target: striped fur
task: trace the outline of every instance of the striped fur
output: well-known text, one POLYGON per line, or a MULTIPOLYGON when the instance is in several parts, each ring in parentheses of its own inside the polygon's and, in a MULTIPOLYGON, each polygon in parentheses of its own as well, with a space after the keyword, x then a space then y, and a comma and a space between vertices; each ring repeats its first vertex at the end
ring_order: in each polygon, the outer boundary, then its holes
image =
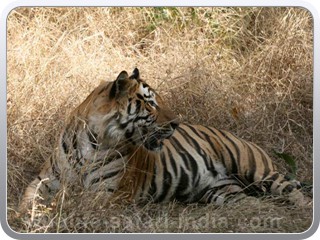
POLYGON ((58 145, 50 159, 46 161, 40 173, 36 178, 27 188, 20 205, 20 211, 24 212, 40 197, 49 201, 64 184, 72 184, 96 191, 106 191, 110 196, 110 200, 119 199, 133 201, 147 201, 162 202, 176 200, 187 203, 196 202, 222 204, 227 201, 233 201, 243 197, 252 192, 270 193, 276 195, 286 193, 291 201, 299 204, 303 202, 303 194, 298 190, 299 182, 286 180, 282 174, 278 173, 270 157, 258 146, 237 137, 229 132, 210 127, 178 123, 176 117, 164 103, 159 95, 140 78, 137 68, 130 77, 125 71, 121 72, 115 81, 102 83, 72 112, 60 137, 58 145))

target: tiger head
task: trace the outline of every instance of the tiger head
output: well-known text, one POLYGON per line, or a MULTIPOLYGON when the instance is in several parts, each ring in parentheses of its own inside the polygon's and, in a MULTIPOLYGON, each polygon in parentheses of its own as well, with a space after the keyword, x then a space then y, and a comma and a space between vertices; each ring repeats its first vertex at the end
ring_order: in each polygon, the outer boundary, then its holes
POLYGON ((176 116, 164 103, 160 96, 144 81, 139 77, 139 71, 136 67, 130 77, 126 71, 122 71, 114 82, 102 82, 76 110, 78 116, 83 116, 80 118, 85 118, 86 123, 90 130, 90 134, 94 136, 99 147, 108 148, 116 146, 119 147, 129 144, 133 146, 139 146, 143 145, 146 149, 153 151, 157 151, 161 149, 164 139, 169 138, 179 124, 176 116))

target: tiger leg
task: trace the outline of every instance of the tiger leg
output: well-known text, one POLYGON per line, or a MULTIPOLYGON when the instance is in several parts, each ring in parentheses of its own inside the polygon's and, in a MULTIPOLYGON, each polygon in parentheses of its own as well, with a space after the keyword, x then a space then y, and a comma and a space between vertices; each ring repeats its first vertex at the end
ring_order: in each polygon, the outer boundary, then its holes
POLYGON ((201 203, 213 203, 217 205, 222 205, 226 203, 233 203, 242 199, 248 196, 244 193, 243 189, 239 183, 239 182, 234 179, 230 178, 225 178, 227 179, 221 179, 216 183, 214 187, 209 189, 200 200, 201 203))
POLYGON ((53 172, 53 168, 50 160, 46 161, 39 175, 30 183, 26 189, 23 197, 20 203, 19 208, 19 213, 23 213, 27 212, 30 207, 35 207, 37 203, 44 201, 46 203, 48 203, 54 194, 59 189, 60 185, 60 181, 53 172))
POLYGON ((290 180, 281 174, 277 172, 271 172, 264 178, 261 177, 261 179, 258 183, 258 187, 265 192, 269 192, 273 195, 282 195, 287 196, 289 201, 294 204, 299 205, 303 205, 304 203, 304 196, 301 192, 300 190, 301 186, 299 181, 294 180, 290 180))

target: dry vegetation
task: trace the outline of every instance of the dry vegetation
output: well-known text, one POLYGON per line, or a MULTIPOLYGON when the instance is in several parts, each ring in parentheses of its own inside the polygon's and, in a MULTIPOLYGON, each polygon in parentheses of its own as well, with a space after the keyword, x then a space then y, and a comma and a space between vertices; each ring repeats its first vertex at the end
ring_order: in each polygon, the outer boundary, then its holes
POLYGON ((38 172, 42 163, 51 154, 58 133, 63 125, 64 119, 73 107, 80 103, 101 80, 113 80, 121 70, 131 71, 135 66, 139 67, 142 77, 159 91, 184 121, 209 125, 229 130, 262 146, 275 160, 281 171, 287 172, 288 168, 283 159, 275 157, 274 151, 287 153, 294 157, 297 167, 297 176, 302 182, 312 183, 312 138, 313 44, 312 17, 306 9, 292 8, 22 8, 13 10, 8 18, 8 71, 7 75, 8 153, 8 221, 13 230, 20 232, 302 232, 308 229, 312 222, 312 204, 298 208, 270 198, 255 199, 249 198, 233 205, 223 207, 191 205, 183 205, 177 203, 141 206, 132 205, 126 206, 106 205, 102 193, 73 192, 64 195, 53 209, 45 208, 31 225, 26 219, 17 218, 16 209, 26 185, 38 172))

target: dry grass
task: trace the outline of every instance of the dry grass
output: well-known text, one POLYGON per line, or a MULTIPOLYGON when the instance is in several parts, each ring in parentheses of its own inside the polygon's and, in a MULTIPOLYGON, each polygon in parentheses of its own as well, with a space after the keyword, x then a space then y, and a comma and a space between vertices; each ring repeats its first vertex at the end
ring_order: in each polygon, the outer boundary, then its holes
MULTIPOLYGON (((107 206, 101 193, 69 192, 57 199, 57 207, 43 209, 32 225, 27 220, 18 218, 15 211, 27 183, 38 173, 41 164, 51 154, 57 135, 63 125, 64 119, 71 109, 81 102, 102 79, 113 80, 120 71, 139 67, 142 77, 168 100, 175 112, 180 114, 185 121, 204 124, 230 130, 242 137, 257 143, 273 156, 273 151, 286 152, 295 157, 298 168, 297 176, 303 182, 312 182, 312 172, 313 60, 312 16, 306 10, 297 8, 32 8, 22 8, 12 11, 8 19, 8 70, 7 93, 8 135, 8 221, 13 230, 20 232, 300 232, 308 229, 312 221, 312 205, 296 208, 268 198, 258 200, 249 198, 233 205, 218 208, 213 206, 184 205, 176 203, 161 205, 152 204, 145 206, 107 206)), ((281 171, 286 172, 288 168, 282 159, 274 158, 281 171)))

